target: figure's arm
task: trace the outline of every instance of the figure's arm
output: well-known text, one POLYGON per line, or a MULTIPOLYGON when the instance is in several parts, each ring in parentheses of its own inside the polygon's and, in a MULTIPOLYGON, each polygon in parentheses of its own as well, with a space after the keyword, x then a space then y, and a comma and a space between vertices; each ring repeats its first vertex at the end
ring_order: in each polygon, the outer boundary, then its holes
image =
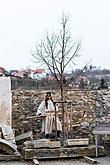
POLYGON ((43 115, 45 111, 45 101, 42 101, 37 110, 36 116, 37 115, 38 116, 39 115, 43 115))

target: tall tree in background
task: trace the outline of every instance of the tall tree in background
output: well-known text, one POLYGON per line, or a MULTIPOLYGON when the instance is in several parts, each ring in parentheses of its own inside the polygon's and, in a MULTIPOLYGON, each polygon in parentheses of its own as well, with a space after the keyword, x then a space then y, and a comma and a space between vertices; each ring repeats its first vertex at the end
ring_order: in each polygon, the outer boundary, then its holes
POLYGON ((55 77, 60 87, 61 93, 62 110, 63 118, 63 138, 64 136, 64 103, 63 105, 64 99, 64 74, 68 66, 73 68, 73 65, 75 65, 75 58, 79 56, 79 52, 81 44, 81 42, 79 41, 73 42, 71 36, 69 29, 68 22, 69 24, 69 16, 65 14, 63 14, 61 20, 61 28, 59 34, 55 33, 54 32, 51 36, 47 33, 43 39, 35 46, 35 50, 32 54, 36 63, 48 68, 53 76, 55 77))
POLYGON ((38 64, 42 65, 42 67, 46 67, 50 70, 51 74, 55 77, 60 87, 61 93, 61 101, 64 101, 63 92, 64 94, 64 74, 68 66, 75 65, 75 58, 79 56, 79 52, 81 44, 81 42, 79 41, 73 42, 71 36, 69 29, 68 22, 69 24, 69 16, 65 14, 63 14, 61 20, 61 29, 59 33, 59 34, 54 33, 51 35, 50 35, 47 33, 44 38, 39 42, 38 42, 32 55, 34 57, 34 61, 38 64))

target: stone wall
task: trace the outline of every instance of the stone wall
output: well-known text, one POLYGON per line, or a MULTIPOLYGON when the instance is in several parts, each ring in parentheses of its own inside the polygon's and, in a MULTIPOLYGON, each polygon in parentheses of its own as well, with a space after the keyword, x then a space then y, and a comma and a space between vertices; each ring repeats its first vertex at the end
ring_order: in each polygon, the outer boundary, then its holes
MULTIPOLYGON (((95 127, 96 122, 110 122, 110 92, 109 90, 91 91, 81 91, 77 90, 71 91, 69 90, 65 91, 65 101, 70 102, 72 102, 71 106, 72 114, 72 124, 74 129, 75 127, 76 135, 77 137, 78 135, 78 129, 79 131, 79 135, 83 128, 83 134, 85 130, 85 128, 89 127, 89 132, 94 125, 95 127), (79 125, 78 127, 76 126, 79 125)), ((39 138, 40 134, 41 124, 41 120, 39 119, 27 119, 27 117, 36 115, 36 108, 39 104, 45 97, 46 91, 27 91, 13 90, 12 93, 12 123, 13 127, 15 130, 15 134, 18 135, 25 132, 32 130, 34 135, 34 138, 39 138)), ((53 95, 54 101, 60 101, 60 96, 59 91, 53 91, 53 95)), ((69 111, 70 109, 70 105, 68 104, 66 105, 65 106, 65 111, 69 111)), ((61 104, 58 104, 59 110, 61 110, 61 104)), ((73 135, 73 130, 71 131, 73 135)))
POLYGON ((11 119, 12 115, 11 117, 12 109, 12 105, 11 90, 11 86, 10 77, 0 77, 0 124, 5 124, 11 126, 12 126, 12 117, 11 119))

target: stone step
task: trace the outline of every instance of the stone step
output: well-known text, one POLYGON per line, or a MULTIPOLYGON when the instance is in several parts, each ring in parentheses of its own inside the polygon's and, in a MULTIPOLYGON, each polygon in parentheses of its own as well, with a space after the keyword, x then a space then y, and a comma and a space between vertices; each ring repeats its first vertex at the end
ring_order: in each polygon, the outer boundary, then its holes
POLYGON ((36 148, 34 149, 41 148, 59 148, 60 146, 60 141, 51 141, 48 139, 38 139, 40 140, 36 140, 28 141, 24 142, 23 147, 26 148, 36 148))
MULTIPOLYGON (((67 148, 62 147, 53 149, 49 149, 45 148, 40 149, 24 148, 22 153, 25 160, 26 159, 34 159, 32 158, 36 157, 36 159, 40 160, 44 159, 63 158, 73 158, 86 156, 95 157, 95 150, 96 150, 95 146, 88 146, 86 147, 65 147, 67 148)), ((99 146, 98 148, 99 154, 99 156, 104 156, 105 154, 104 148, 103 146, 99 146)))
POLYGON ((89 145, 89 139, 87 138, 83 138, 79 139, 69 139, 65 140, 64 145, 65 147, 72 146, 85 146, 89 145))

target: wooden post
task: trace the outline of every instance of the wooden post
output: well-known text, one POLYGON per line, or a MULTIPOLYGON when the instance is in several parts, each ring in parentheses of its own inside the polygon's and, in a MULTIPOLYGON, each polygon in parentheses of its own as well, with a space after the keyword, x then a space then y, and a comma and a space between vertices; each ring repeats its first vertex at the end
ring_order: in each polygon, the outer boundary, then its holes
MULTIPOLYGON (((68 117, 67 106, 65 106, 65 131, 68 132, 68 117)), ((65 105, 66 105, 66 104, 65 103, 65 105)))
POLYGON ((98 157, 98 135, 95 135, 95 139, 96 151, 96 157, 98 157))
POLYGON ((65 132, 64 121, 65 115, 64 106, 64 102, 62 100, 62 125, 63 137, 63 144, 64 146, 65 136, 65 132))
POLYGON ((70 105, 70 129, 72 129, 72 113, 71 102, 70 105))
POLYGON ((56 137, 55 137, 57 141, 57 120, 56 107, 56 103, 54 103, 55 109, 55 131, 56 137))

